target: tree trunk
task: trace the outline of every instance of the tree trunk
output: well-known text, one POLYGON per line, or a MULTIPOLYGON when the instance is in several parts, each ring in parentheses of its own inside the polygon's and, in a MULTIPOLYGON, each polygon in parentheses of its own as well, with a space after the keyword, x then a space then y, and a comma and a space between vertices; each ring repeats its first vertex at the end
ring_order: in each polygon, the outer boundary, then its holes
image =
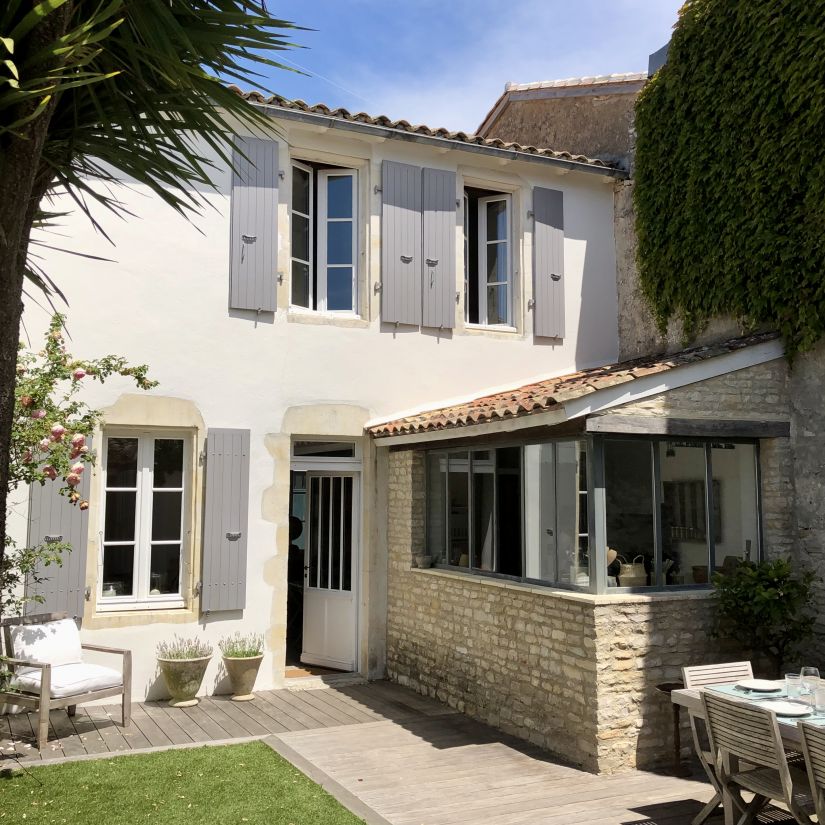
MULTIPOLYGON (((6 540, 7 504, 10 480, 9 469, 18 347, 22 307, 24 273, 30 236, 40 202, 49 187, 50 175, 40 163, 56 101, 53 95, 48 107, 36 118, 21 129, 19 136, 8 134, 0 142, 0 568, 4 562, 6 540)), ((17 47, 15 57, 19 65, 25 65, 26 56, 38 53, 66 32, 73 12, 74 3, 70 2, 48 15, 17 47)), ((14 107, 3 115, 12 123, 34 110, 39 101, 33 100, 14 107)))

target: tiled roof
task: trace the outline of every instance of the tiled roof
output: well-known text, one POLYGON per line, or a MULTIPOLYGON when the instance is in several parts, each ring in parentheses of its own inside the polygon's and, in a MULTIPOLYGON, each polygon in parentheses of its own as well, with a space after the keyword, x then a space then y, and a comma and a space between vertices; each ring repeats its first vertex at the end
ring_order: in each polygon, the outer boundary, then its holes
POLYGON ((419 413, 369 426, 366 430, 376 438, 443 430, 529 415, 559 408, 566 402, 596 391, 675 368, 746 348, 778 337, 776 333, 759 333, 713 345, 693 347, 673 354, 653 356, 585 370, 529 384, 510 390, 483 396, 467 402, 419 413))
POLYGON ((505 92, 516 91, 526 91, 551 88, 563 88, 591 86, 620 83, 633 83, 647 80, 647 73, 641 72, 632 72, 630 73, 617 73, 606 75, 596 76, 574 77, 562 79, 524 83, 515 83, 509 82, 505 84, 505 92))
POLYGON ((308 104, 301 100, 290 100, 278 95, 266 96, 258 91, 244 91, 233 85, 229 87, 242 97, 251 102, 291 111, 320 115, 352 123, 359 123, 383 128, 403 133, 443 139, 467 145, 474 145, 578 163, 608 169, 615 169, 613 165, 607 162, 568 152, 523 145, 498 139, 487 139, 479 135, 422 125, 415 125, 405 120, 394 120, 384 115, 372 116, 363 112, 353 113, 344 108, 331 109, 323 104, 308 104))

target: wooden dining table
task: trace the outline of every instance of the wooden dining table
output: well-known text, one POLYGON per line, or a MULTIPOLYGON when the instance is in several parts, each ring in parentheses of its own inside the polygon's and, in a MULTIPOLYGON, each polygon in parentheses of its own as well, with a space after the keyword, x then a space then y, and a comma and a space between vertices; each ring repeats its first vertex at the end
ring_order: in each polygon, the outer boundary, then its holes
MULTIPOLYGON (((703 689, 681 689, 671 692, 671 701, 683 708, 696 717, 704 719, 705 715, 704 707, 701 696, 703 689)), ((788 750, 801 751, 801 735, 795 720, 790 720, 777 717, 783 744, 788 750)), ((730 795, 723 792, 724 825, 735 825, 735 809, 730 795)), ((747 701, 747 696, 742 696, 743 701, 747 701)), ((760 700, 754 704, 763 704, 760 700)))

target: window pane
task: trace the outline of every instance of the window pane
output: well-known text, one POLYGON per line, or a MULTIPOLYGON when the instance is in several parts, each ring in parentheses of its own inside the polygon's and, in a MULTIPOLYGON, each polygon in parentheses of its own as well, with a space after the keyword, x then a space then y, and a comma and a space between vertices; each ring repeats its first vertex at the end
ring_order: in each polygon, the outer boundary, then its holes
POLYGON ((427 457, 427 551, 437 562, 446 561, 446 514, 447 510, 446 493, 446 481, 447 459, 446 454, 430 453, 427 457))
POLYGON ((182 492, 155 492, 153 496, 152 513, 152 541, 181 540, 181 518, 182 492))
POLYGON ((666 584, 674 585, 709 582, 708 560, 709 556, 706 522, 705 446, 703 442, 678 441, 668 441, 658 444, 662 483, 662 547, 663 569, 666 584))
POLYGON ((181 550, 180 545, 155 545, 151 547, 150 588, 150 595, 175 594, 180 593, 180 560, 181 550))
POLYGON ((301 215, 293 214, 292 219, 291 231, 292 247, 292 257, 305 261, 309 261, 310 255, 310 222, 308 218, 301 215))
POLYGON ((617 550, 619 557, 608 568, 608 575, 617 577, 619 586, 643 587, 655 584, 655 551, 653 513, 652 456, 650 442, 607 439, 604 444, 607 547, 617 550))
POLYGON ((342 544, 342 479, 335 476, 332 480, 331 505, 332 514, 331 531, 331 545, 330 549, 331 565, 330 589, 340 589, 341 560, 342 544))
POLYGON ((138 438, 108 438, 107 446, 106 484, 108 488, 119 487, 136 487, 137 465, 138 438))
POLYGON ((352 223, 348 221, 327 223, 327 263, 332 264, 349 264, 353 263, 352 248, 352 223))
POLYGON ((497 572, 514 576, 522 576, 522 540, 521 475, 521 448, 517 447, 496 449, 496 456, 497 546, 498 557, 497 572))
POLYGON ((296 457, 312 457, 316 458, 335 457, 354 457, 355 453, 355 445, 351 442, 328 442, 296 441, 293 446, 293 455, 296 457))
POLYGON ((469 567, 469 502, 468 479, 468 453, 459 453, 450 455, 448 459, 449 477, 448 483, 449 505, 449 522, 448 563, 456 566, 469 567))
POLYGON ((158 488, 179 488, 183 486, 183 463, 184 443, 182 439, 156 439, 154 445, 154 464, 153 487, 158 488))
POLYGON ((344 484, 343 519, 343 563, 342 589, 346 591, 351 591, 352 567, 352 527, 353 491, 353 480, 350 476, 343 479, 344 484))
POLYGON ((715 552, 716 568, 722 572, 732 570, 742 558, 757 561, 759 554, 759 525, 756 468, 756 447, 750 444, 713 443, 711 451, 711 462, 713 473, 715 552))
POLYGON ((507 285, 487 286, 487 324, 508 324, 508 312, 507 285))
POLYGON ((349 310, 353 309, 352 290, 352 283, 353 271, 351 267, 327 268, 327 309, 332 311, 349 310))
POLYGON ((508 282, 507 247, 507 243, 496 243, 494 244, 488 244, 486 248, 487 260, 487 284, 508 282))
POLYGON ((293 167, 292 188, 292 209, 308 215, 310 210, 309 204, 310 198, 310 172, 298 167, 293 167))
POLYGON ((134 595, 133 580, 134 572, 134 545, 120 545, 118 546, 104 548, 102 595, 104 599, 119 596, 129 596, 134 595))
POLYGON ((106 492, 104 541, 134 541, 135 537, 136 492, 106 492))
POLYGON ((494 518, 495 496, 495 469, 492 451, 473 451, 472 458, 473 530, 472 534, 473 546, 473 567, 487 571, 494 571, 494 518))
POLYGON ((319 587, 325 589, 329 587, 330 560, 330 478, 326 477, 320 479, 321 483, 319 535, 319 587))
POLYGON ((291 292, 292 290, 291 303, 296 306, 310 307, 309 300, 310 269, 309 265, 293 261, 291 271, 292 277, 291 292))
POLYGON ((487 241, 507 239, 507 209, 505 201, 495 201, 487 204, 487 233, 486 237, 487 241))
POLYGON ((345 176, 330 176, 328 179, 327 191, 328 195, 327 208, 327 216, 330 218, 349 218, 353 217, 352 210, 352 185, 353 179, 349 174, 345 176))
POLYGON ((526 532, 525 542, 526 568, 525 575, 529 578, 553 582, 561 581, 557 564, 556 506, 555 484, 556 480, 555 465, 555 446, 551 443, 526 445, 524 449, 525 528, 526 532))
POLYGON ((320 525, 320 478, 313 476, 310 480, 310 527, 309 544, 310 550, 308 563, 309 567, 308 584, 312 587, 318 587, 319 569, 320 525))

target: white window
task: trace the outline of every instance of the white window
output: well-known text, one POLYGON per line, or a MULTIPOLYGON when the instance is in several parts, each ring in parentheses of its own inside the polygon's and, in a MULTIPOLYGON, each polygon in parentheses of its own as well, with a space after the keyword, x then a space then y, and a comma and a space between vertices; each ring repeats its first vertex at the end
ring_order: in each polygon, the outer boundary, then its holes
POLYGON ((292 168, 292 282, 291 305, 314 310, 341 313, 355 313, 357 305, 357 174, 355 170, 332 167, 321 167, 317 164, 295 163, 292 168))
POLYGON ((465 320, 471 324, 511 327, 513 323, 512 301, 511 195, 471 188, 467 188, 464 195, 465 277, 465 320))
POLYGON ((98 604, 100 608, 159 607, 182 607, 182 555, 185 541, 184 518, 188 488, 187 469, 191 447, 190 440, 180 435, 154 433, 150 434, 110 433, 105 438, 102 462, 104 490, 100 548, 98 604))

